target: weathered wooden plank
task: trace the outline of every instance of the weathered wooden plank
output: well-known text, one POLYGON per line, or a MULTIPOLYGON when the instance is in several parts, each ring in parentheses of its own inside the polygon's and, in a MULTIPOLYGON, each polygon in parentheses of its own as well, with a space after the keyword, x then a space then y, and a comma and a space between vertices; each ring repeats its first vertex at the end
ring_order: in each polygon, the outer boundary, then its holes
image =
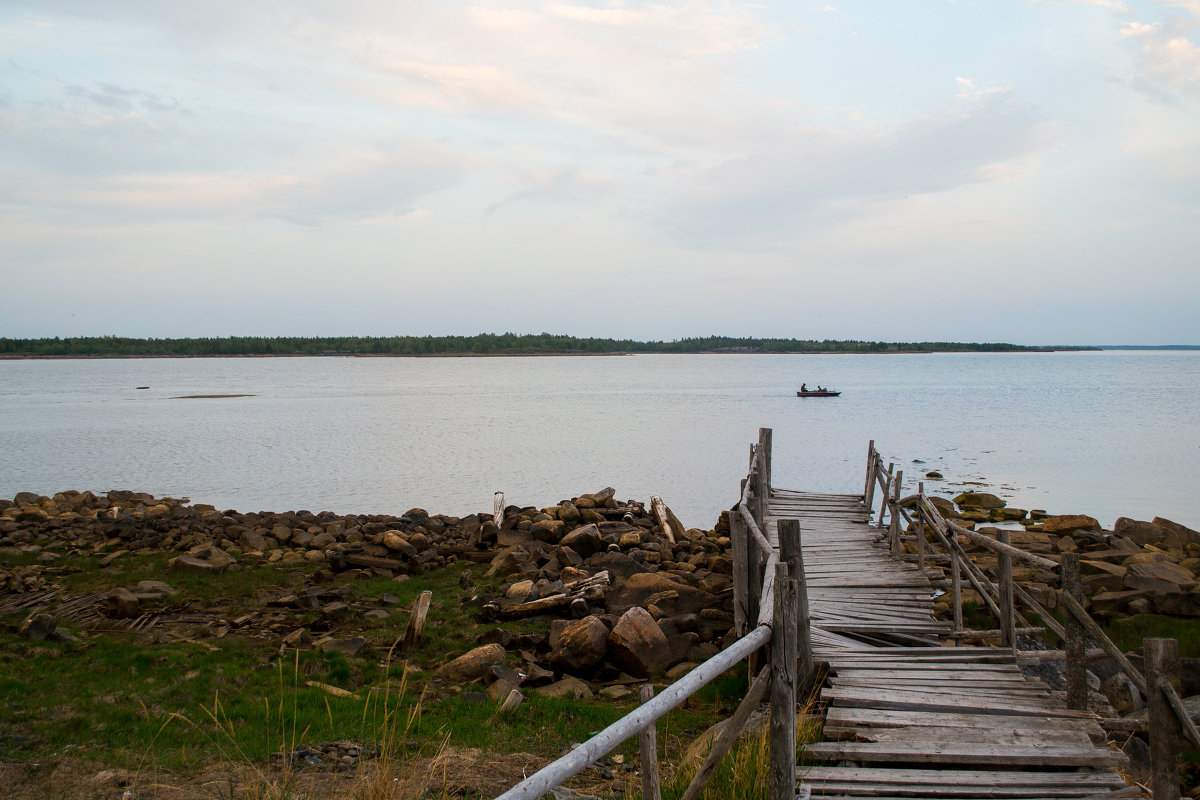
POLYGON ((855 761, 954 764, 1021 764, 1026 766, 1117 767, 1124 766, 1128 759, 1121 751, 1091 746, 1079 747, 1048 745, 999 745, 964 742, 824 742, 811 744, 806 747, 806 755, 811 758, 834 760, 846 759, 855 761))
POLYGON ((949 787, 992 786, 1042 786, 1048 789, 1053 787, 1086 786, 1098 789, 1125 785, 1116 773, 1085 773, 988 770, 949 770, 813 766, 803 772, 801 778, 807 783, 815 784, 829 779, 852 780, 881 784, 939 786, 949 787))

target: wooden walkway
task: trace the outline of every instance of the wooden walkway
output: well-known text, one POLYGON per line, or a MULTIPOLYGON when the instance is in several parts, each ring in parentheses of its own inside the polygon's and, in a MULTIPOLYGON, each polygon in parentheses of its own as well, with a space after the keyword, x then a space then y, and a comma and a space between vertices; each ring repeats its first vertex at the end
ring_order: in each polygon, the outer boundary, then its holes
POLYGON ((1042 682, 1022 676, 1010 649, 943 646, 951 626, 935 619, 931 583, 917 568, 891 555, 877 528, 871 527, 861 497, 773 489, 767 508, 767 537, 778 545, 777 520, 799 519, 815 661, 829 663, 830 677, 820 696, 826 708, 825 741, 807 746, 801 780, 814 796, 857 798, 1065 798, 1114 797, 1127 787, 1114 768, 1125 765, 1125 754, 1106 745, 1104 732, 1089 713, 1072 710, 1042 682))

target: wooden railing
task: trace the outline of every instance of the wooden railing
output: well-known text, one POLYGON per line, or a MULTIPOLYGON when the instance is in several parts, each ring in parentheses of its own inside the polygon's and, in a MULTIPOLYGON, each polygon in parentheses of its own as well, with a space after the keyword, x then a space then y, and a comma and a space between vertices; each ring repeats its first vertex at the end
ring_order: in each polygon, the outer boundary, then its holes
POLYGON ((750 466, 737 507, 728 515, 733 552, 735 627, 740 638, 726 649, 701 664, 654 697, 649 687, 641 687, 641 705, 579 746, 500 795, 496 800, 536 800, 588 767, 629 738, 641 737, 643 798, 656 800, 660 796, 654 738, 651 734, 658 719, 681 705, 687 698, 743 660, 749 659, 753 677, 745 696, 684 793, 682 800, 695 800, 707 784, 750 716, 769 689, 771 706, 768 796, 771 800, 794 800, 797 796, 795 736, 798 659, 807 651, 808 670, 812 669, 798 520, 781 520, 779 526, 780 551, 776 552, 765 533, 770 484, 771 430, 761 428, 759 440, 751 449, 750 466), (769 644, 769 664, 760 652, 769 644))
MULTIPOLYGON (((1086 661, 1109 656, 1146 698, 1149 711, 1146 727, 1150 733, 1153 793, 1157 800, 1179 798, 1178 764, 1184 738, 1200 750, 1200 734, 1179 697, 1178 645, 1175 639, 1144 639, 1145 673, 1137 669, 1085 609, 1078 553, 1062 553, 1057 561, 1012 546, 1009 532, 1000 529, 994 539, 945 518, 925 493, 923 483, 918 484, 918 494, 900 498, 901 473, 890 464, 885 471, 873 440, 869 445, 864 504, 871 511, 873 491, 877 484, 883 493, 877 520, 881 530, 887 517, 889 543, 893 553, 900 557, 902 541, 916 541, 916 563, 923 572, 928 561, 949 562, 953 637, 960 640, 999 638, 1002 646, 1017 650, 1017 635, 1052 631, 1062 640, 1064 650, 1021 652, 1022 659, 1065 660, 1068 708, 1087 708, 1086 661), (1064 614, 1063 624, 1013 580, 1013 560, 1056 574, 1059 579, 1059 602, 1064 614), (964 629, 962 580, 964 576, 996 619, 998 629, 971 632, 964 629), (996 581, 992 581, 964 550, 963 540, 989 551, 997 557, 996 581), (1016 607, 1018 602, 1041 621, 1041 626, 1031 625, 1016 607), (1088 637, 1097 647, 1086 648, 1088 637)), ((1125 720, 1101 720, 1102 724, 1131 729, 1125 720)))

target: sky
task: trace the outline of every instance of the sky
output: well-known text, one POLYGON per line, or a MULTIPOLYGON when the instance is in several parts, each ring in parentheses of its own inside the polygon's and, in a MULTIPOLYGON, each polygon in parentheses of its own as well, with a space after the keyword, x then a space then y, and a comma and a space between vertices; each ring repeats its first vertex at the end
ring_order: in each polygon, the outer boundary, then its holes
POLYGON ((915 0, 911 2, 505 1, 241 0, 171 3, 155 0, 0 0, 0 336, 445 335, 503 331, 664 340, 706 335, 885 340, 999 341, 1026 344, 1200 344, 1200 0, 915 0))

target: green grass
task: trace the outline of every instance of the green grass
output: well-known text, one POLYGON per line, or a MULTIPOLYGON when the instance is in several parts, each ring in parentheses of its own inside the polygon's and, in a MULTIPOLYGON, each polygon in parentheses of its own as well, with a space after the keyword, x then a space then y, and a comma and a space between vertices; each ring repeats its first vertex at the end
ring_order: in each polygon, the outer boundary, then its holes
POLYGON ((1175 638, 1179 644, 1179 653, 1181 657, 1200 657, 1200 620, 1149 614, 1143 614, 1113 620, 1103 627, 1107 635, 1124 653, 1141 647, 1143 638, 1175 638))
MULTIPOLYGON (((29 762, 70 753, 104 765, 141 770, 148 764, 183 774, 224 758, 260 764, 272 753, 296 743, 385 739, 380 707, 385 697, 406 724, 396 753, 407 757, 445 746, 556 757, 635 708, 636 700, 542 698, 530 691, 516 713, 500 718, 493 702, 477 703, 434 679, 437 666, 475 646, 479 635, 497 624, 476 622, 467 600, 473 593, 497 589, 497 582, 483 577, 487 565, 459 563, 399 582, 389 577, 335 576, 330 586, 350 586, 354 599, 373 606, 386 593, 400 599, 385 620, 365 620, 355 614, 339 623, 330 635, 367 637, 372 649, 362 658, 308 650, 278 655, 282 632, 255 637, 235 629, 223 637, 212 635, 217 622, 262 607, 265 600, 301 589, 316 567, 263 565, 212 575, 175 574, 166 568, 167 554, 129 554, 102 568, 97 557, 64 559, 56 576, 72 595, 132 584, 144 579, 165 580, 180 591, 163 606, 211 616, 215 625, 159 626, 146 633, 111 631, 89 634, 80 644, 34 643, 16 635, 23 613, 0 621, 0 690, 6 701, 0 734, 27 737, 7 744, 6 753, 29 762), (407 609, 424 589, 434 593, 423 642, 410 653, 386 655, 407 626, 407 609), (331 685, 355 693, 352 697, 336 697, 305 681, 331 685), (175 641, 180 634, 194 641, 175 641)), ((742 668, 718 679, 659 722, 660 748, 666 757, 677 755, 705 728, 732 712, 747 687, 742 668)), ((546 617, 499 623, 515 633, 549 630, 546 617)), ((284 628, 318 619, 319 614, 264 608, 264 613, 291 615, 284 628)), ((638 746, 635 738, 616 751, 633 760, 638 746)))

